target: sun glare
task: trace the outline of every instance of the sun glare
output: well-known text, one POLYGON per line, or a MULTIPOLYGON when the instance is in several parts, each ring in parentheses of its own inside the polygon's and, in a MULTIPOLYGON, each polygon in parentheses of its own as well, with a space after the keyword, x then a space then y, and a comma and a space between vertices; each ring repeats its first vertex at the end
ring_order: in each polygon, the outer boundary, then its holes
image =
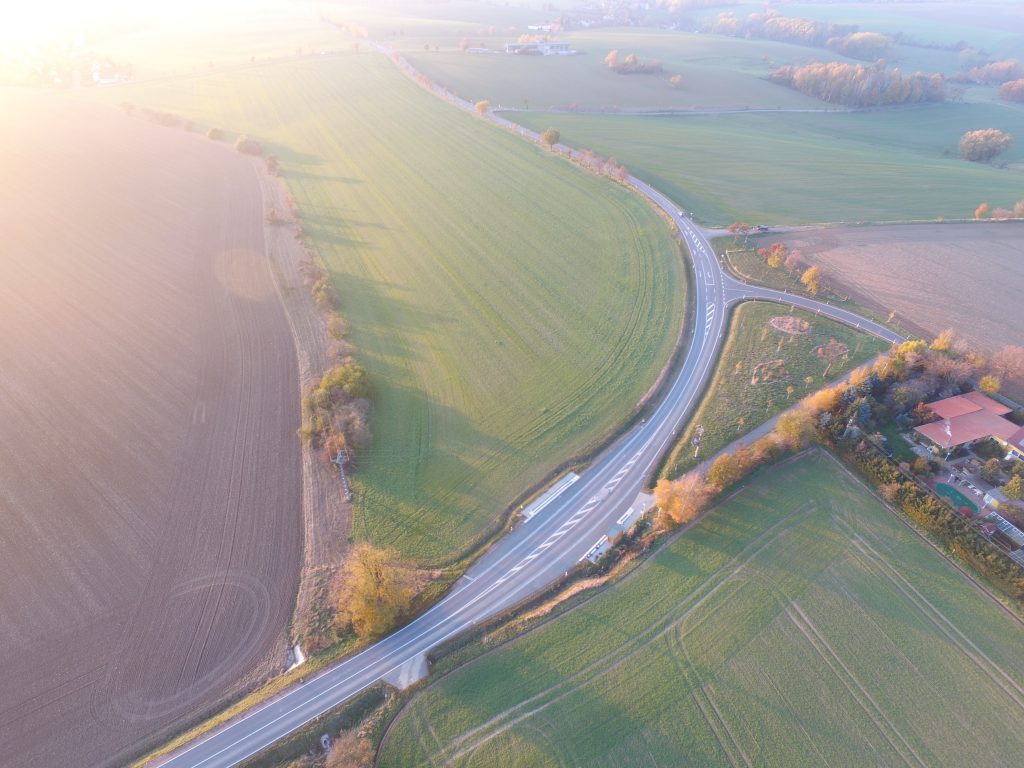
POLYGON ((170 19, 199 18, 211 9, 239 5, 233 0, 206 2, 202 0, 177 0, 167 3, 158 3, 147 0, 94 0, 88 3, 77 0, 42 0, 38 2, 23 2, 5 8, 0 17, 0 44, 34 48, 86 34, 123 22, 156 22, 170 19))

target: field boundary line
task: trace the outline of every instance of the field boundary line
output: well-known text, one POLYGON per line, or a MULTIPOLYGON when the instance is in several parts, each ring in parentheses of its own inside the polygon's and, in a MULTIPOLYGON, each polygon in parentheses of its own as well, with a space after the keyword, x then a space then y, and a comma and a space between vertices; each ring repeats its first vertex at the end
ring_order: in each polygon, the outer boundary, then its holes
POLYGON ((895 742, 893 735, 907 747, 921 768, 928 768, 917 753, 907 744, 905 739, 892 724, 853 674, 848 669, 828 643, 823 640, 795 602, 791 602, 784 610, 794 625, 823 662, 829 667, 835 677, 847 690, 851 697, 874 724, 879 732, 889 744, 892 749, 907 766, 912 766, 911 762, 895 742), (838 671, 837 666, 845 672, 849 679, 838 671), (883 721, 892 731, 892 735, 883 725, 883 721), (865 703, 865 699, 870 703, 870 707, 865 703))
POLYGON ((821 764, 829 768, 832 766, 819 748, 817 742, 808 730, 803 721, 803 719, 796 715, 796 711, 789 697, 784 693, 775 680, 763 667, 758 667, 756 672, 763 682, 774 691, 787 706, 793 718, 806 738, 806 743, 811 747, 821 760, 821 764))
POLYGON ((734 578, 752 560, 781 535, 784 529, 799 522, 796 518, 807 514, 804 506, 778 521, 727 561, 679 602, 651 622, 645 629, 570 676, 516 704, 454 739, 443 751, 456 750, 446 761, 447 764, 526 719, 540 712, 583 687, 592 683, 614 670, 678 626, 687 617, 722 588, 735 583, 734 578), (550 699, 531 708, 529 706, 553 695, 550 699), (467 746, 461 746, 470 739, 475 739, 467 746), (497 726, 496 730, 487 730, 497 726), (746 553, 746 558, 739 560, 746 553))
POLYGON ((744 764, 749 768, 752 764, 751 760, 746 754, 742 747, 716 703, 714 698, 711 694, 711 683, 701 683, 700 688, 706 699, 708 704, 714 712, 717 719, 722 725, 730 740, 743 760, 744 764))
POLYGON ((1024 687, 1015 681, 997 664, 960 631, 958 627, 926 598, 871 546, 858 535, 853 538, 854 545, 861 551, 865 564, 872 565, 877 572, 891 582, 918 610, 939 631, 984 674, 1012 700, 1018 708, 1024 710, 1024 687))
MULTIPOLYGON (((908 668, 912 669, 919 679, 920 684, 924 685, 936 699, 944 698, 947 692, 932 681, 904 651, 898 642, 889 635, 867 611, 860 610, 860 619, 871 624, 881 637, 885 638, 893 652, 908 668)), ((859 603, 858 598, 849 591, 842 579, 833 572, 829 574, 832 587, 853 603, 859 603)), ((958 707, 952 706, 951 710, 965 730, 971 727, 963 720, 958 707)), ((856 557, 851 554, 850 561, 855 561, 856 557)))
MULTIPOLYGON (((732 752, 719 731, 724 724, 721 720, 721 714, 716 709, 718 725, 713 721, 706 708, 706 703, 701 700, 707 696, 692 663, 687 654, 676 648, 677 644, 681 645, 681 641, 677 635, 666 637, 666 642, 673 662, 685 682, 689 685, 692 699, 697 708, 719 746, 733 768, 738 768, 739 764, 732 752)), ((736 744, 732 734, 726 728, 726 734, 729 738, 731 745, 739 751, 746 765, 750 766, 749 761, 736 744)))

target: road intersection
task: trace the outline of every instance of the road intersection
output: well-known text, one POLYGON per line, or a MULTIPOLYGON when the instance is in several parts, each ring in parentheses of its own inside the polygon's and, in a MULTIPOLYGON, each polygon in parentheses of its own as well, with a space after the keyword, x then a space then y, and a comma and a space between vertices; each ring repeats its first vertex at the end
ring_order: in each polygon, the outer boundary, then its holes
MULTIPOLYGON (((498 614, 557 581, 577 563, 644 490, 660 457, 672 446, 711 375, 721 343, 729 307, 744 300, 759 299, 799 307, 862 330, 894 344, 904 339, 885 326, 838 307, 806 297, 742 283, 725 273, 704 233, 668 197, 639 179, 630 176, 628 183, 664 211, 673 220, 692 259, 694 322, 686 354, 669 387, 652 414, 604 449, 574 482, 562 482, 556 495, 549 495, 538 512, 505 535, 468 570, 445 598, 406 626, 354 656, 337 663, 155 763, 166 768, 222 768, 235 765, 280 740, 314 718, 407 666, 422 665, 425 653, 450 638, 498 614)), ((537 134, 494 115, 493 121, 538 142, 537 134)), ((441 95, 466 110, 474 107, 443 90, 441 95)))

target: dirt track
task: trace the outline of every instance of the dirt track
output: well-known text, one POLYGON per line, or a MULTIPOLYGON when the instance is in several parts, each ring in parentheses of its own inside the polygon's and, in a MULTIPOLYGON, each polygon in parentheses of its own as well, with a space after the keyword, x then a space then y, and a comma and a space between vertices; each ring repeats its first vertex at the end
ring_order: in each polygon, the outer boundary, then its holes
POLYGON ((167 728, 206 709, 282 665, 302 548, 298 386, 293 340, 264 255, 261 193, 250 162, 204 140, 89 105, 0 92, 0 163, 8 183, 0 191, 0 218, 5 236, 0 272, 0 614, 0 751, 4 767, 115 765, 167 728))
MULTIPOLYGON (((304 526, 303 564, 292 622, 292 641, 305 640, 306 630, 316 622, 315 614, 327 597, 327 589, 333 575, 341 565, 352 522, 351 504, 343 497, 339 480, 333 469, 304 441, 301 452, 302 476, 302 503, 304 526)), ((266 248, 294 338, 298 359, 298 372, 303 391, 318 380, 337 358, 328 334, 324 314, 318 310, 304 281, 301 265, 312 257, 295 236, 295 230, 291 225, 266 224, 264 230, 266 248)), ((266 209, 275 211, 283 220, 290 216, 287 189, 281 179, 267 174, 263 162, 255 160, 266 209)))
POLYGON ((779 240, 804 253, 807 260, 821 265, 837 288, 855 297, 861 303, 886 314, 895 309, 898 318, 914 332, 932 337, 949 326, 970 342, 991 352, 1006 344, 1024 345, 1024 313, 1020 309, 1020 292, 1024 285, 1024 222, 892 225, 811 230, 765 238, 773 242, 779 240))

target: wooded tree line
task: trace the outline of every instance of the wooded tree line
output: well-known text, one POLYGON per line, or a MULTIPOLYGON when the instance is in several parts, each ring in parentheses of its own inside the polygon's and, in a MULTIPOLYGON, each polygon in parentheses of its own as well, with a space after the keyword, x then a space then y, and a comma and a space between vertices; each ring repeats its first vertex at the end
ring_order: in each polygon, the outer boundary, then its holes
POLYGON ((1019 61, 1012 59, 1006 59, 972 67, 951 76, 951 81, 987 85, 998 85, 1024 78, 1024 68, 1019 61))
POLYGON ((1001 99, 1014 102, 1024 102, 1024 77, 1006 82, 999 88, 998 95, 1001 99))
POLYGON ((814 63, 802 66, 786 66, 776 69, 770 76, 770 80, 827 102, 852 107, 869 107, 907 103, 940 102, 946 98, 945 80, 941 74, 926 75, 919 72, 904 77, 899 69, 886 70, 883 60, 871 66, 838 62, 814 63))
POLYGON ((893 37, 877 32, 861 32, 854 24, 837 24, 804 18, 783 16, 772 9, 761 13, 752 13, 742 20, 731 12, 724 12, 720 14, 710 30, 714 33, 747 38, 757 38, 816 47, 824 47, 847 57, 871 61, 888 56, 896 42, 893 37))
POLYGON ((741 20, 732 12, 721 12, 710 29, 713 33, 733 36, 759 38, 810 46, 823 47, 829 39, 844 37, 857 32, 858 26, 850 24, 836 24, 804 18, 780 16, 777 12, 771 10, 761 13, 753 13, 741 20))

